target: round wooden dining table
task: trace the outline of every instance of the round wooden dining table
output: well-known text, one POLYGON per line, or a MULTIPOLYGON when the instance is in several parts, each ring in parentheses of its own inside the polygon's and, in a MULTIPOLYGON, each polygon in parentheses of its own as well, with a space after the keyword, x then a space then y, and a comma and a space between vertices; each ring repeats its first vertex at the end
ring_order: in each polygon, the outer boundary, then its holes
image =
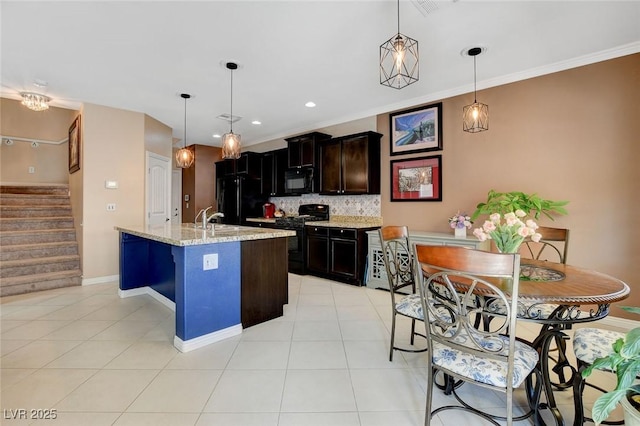
MULTIPOLYGON (((626 283, 609 275, 585 268, 541 260, 521 259, 521 269, 518 294, 518 320, 539 323, 543 326, 539 334, 532 344, 540 353, 540 369, 547 402, 541 408, 549 409, 558 426, 565 425, 564 420, 555 402, 554 389, 565 389, 571 387, 572 379, 565 380, 564 371, 567 367, 576 375, 576 369, 570 365, 565 355, 566 341, 570 338, 563 332, 575 324, 594 321, 607 317, 611 303, 621 301, 628 297, 630 290, 626 283), (556 364, 551 367, 549 354, 552 350, 551 346, 554 341, 558 345, 557 358, 552 361, 556 364), (552 382, 551 371, 558 375, 558 381, 552 382)), ((512 282, 492 280, 509 297, 512 282)), ((482 288, 476 288, 478 295, 491 299, 491 293, 482 294, 482 288)), ((499 311, 488 310, 487 315, 500 315, 499 311)), ((491 307, 491 303, 487 302, 485 307, 491 307)), ((460 283, 461 291, 466 287, 460 283)), ((545 423, 539 418, 540 425, 545 423)))

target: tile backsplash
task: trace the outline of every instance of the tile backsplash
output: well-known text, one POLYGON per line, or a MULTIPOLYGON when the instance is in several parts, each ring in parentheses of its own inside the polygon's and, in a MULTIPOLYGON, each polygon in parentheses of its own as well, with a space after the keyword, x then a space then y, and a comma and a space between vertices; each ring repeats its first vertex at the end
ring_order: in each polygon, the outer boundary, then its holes
POLYGON ((274 203, 276 208, 284 210, 287 215, 297 215, 299 206, 303 204, 326 204, 330 206, 330 215, 335 216, 364 216, 381 217, 381 200, 380 195, 337 196, 327 196, 316 194, 306 194, 298 197, 274 197, 270 198, 270 202, 274 203))

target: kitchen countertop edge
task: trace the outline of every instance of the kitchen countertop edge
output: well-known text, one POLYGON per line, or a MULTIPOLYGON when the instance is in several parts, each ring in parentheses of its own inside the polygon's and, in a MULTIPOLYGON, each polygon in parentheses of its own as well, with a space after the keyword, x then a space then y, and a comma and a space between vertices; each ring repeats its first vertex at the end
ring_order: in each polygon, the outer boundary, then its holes
POLYGON ((218 230, 213 233, 210 229, 205 231, 200 228, 196 228, 191 224, 175 225, 137 226, 125 227, 127 226, 114 226, 115 230, 125 233, 175 246, 189 246, 241 241, 276 238, 295 236, 295 231, 267 228, 269 229, 243 226, 236 226, 224 225, 225 229, 218 230))

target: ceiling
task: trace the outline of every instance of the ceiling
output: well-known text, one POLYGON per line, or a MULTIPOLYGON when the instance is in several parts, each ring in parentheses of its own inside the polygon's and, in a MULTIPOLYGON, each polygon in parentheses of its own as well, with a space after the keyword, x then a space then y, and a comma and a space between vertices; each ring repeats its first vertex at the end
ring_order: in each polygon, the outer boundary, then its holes
POLYGON ((420 81, 400 90, 379 85, 379 46, 397 32, 397 4, 395 0, 375 1, 202 1, 190 2, 146 1, 126 2, 70 1, 1 1, 1 96, 19 99, 19 91, 35 91, 49 95, 54 106, 78 109, 83 102, 145 113, 173 128, 174 138, 184 138, 184 100, 178 95, 185 92, 195 96, 187 104, 187 144, 221 145, 211 134, 228 132, 230 123, 215 117, 230 112, 230 72, 222 64, 233 60, 241 66, 233 75, 233 114, 242 117, 233 127, 247 146, 473 91, 473 59, 460 53, 478 45, 487 50, 477 58, 477 88, 481 89, 640 51, 640 1, 459 1, 407 0, 400 1, 400 32, 419 41, 420 81), (305 108, 307 100, 317 103, 315 108, 305 108), (46 88, 34 85, 45 81, 46 88), (257 119, 262 125, 250 124, 257 119))

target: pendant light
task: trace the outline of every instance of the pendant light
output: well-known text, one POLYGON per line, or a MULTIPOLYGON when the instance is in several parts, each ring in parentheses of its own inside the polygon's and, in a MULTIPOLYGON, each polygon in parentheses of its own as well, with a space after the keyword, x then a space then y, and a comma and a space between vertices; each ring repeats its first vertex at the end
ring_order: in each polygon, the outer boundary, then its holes
POLYGON ((222 159, 236 159, 240 158, 241 146, 241 136, 233 133, 233 123, 234 119, 233 112, 233 71, 238 68, 238 64, 233 62, 227 62, 225 67, 231 71, 231 94, 230 115, 229 119, 230 123, 230 132, 223 135, 222 140, 222 159))
POLYGON ((32 92, 21 92, 20 94, 22 98, 21 104, 34 111, 46 111, 49 107, 50 98, 44 95, 32 92))
POLYGON ((404 88, 408 85, 418 81, 419 77, 419 67, 418 42, 411 38, 400 33, 400 13, 399 8, 400 2, 397 0, 398 18, 398 33, 380 46, 380 84, 398 89, 404 88))
POLYGON ((474 62, 474 103, 463 108, 463 130, 471 133, 475 133, 488 130, 489 113, 488 112, 488 105, 477 102, 476 93, 476 57, 484 50, 478 46, 470 49, 466 52, 468 56, 473 56, 474 62))
POLYGON ((184 129, 183 148, 179 149, 176 153, 176 158, 177 166, 181 168, 189 168, 194 162, 194 154, 191 150, 186 147, 187 135, 187 100, 192 96, 183 92, 180 96, 184 99, 185 103, 184 112, 185 112, 184 119, 184 129))

